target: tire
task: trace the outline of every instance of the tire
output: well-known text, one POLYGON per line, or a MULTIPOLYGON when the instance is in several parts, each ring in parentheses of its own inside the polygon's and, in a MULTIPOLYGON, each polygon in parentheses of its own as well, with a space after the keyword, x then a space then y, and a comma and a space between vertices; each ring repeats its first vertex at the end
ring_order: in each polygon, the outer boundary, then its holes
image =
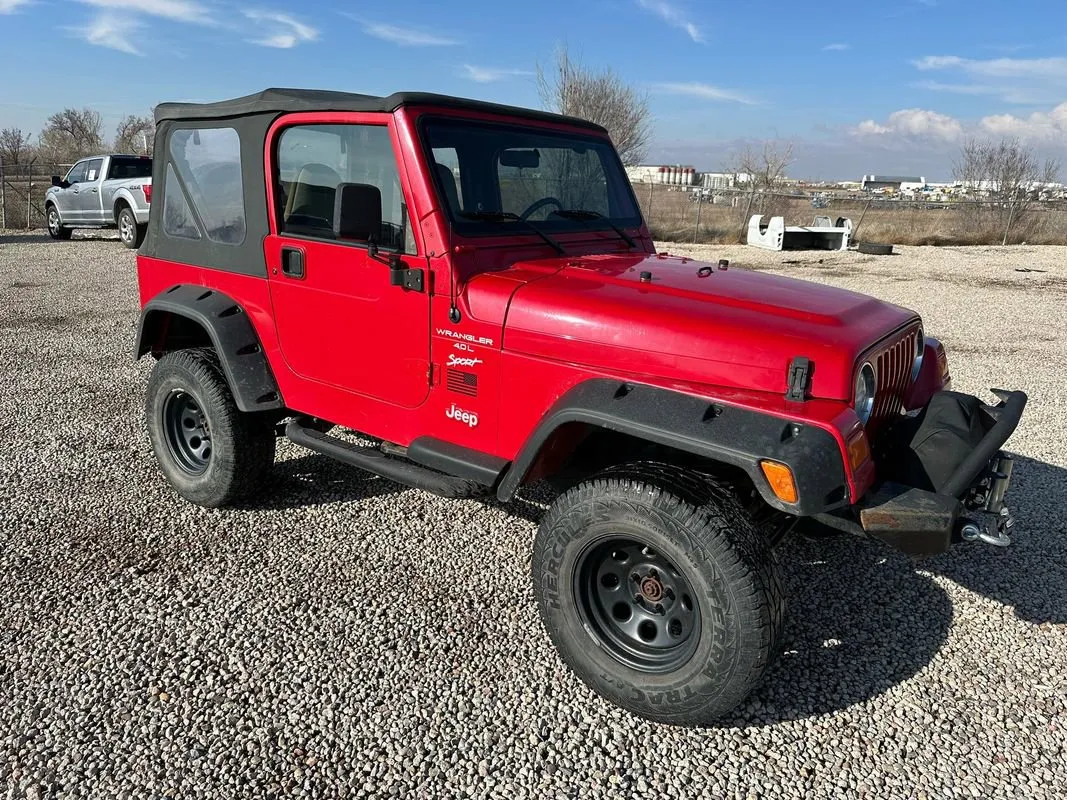
POLYGON ((857 245, 857 250, 863 254, 884 256, 893 254, 893 245, 889 244, 872 243, 862 242, 857 245))
POLYGON ((545 627, 565 662, 594 692, 639 716, 658 722, 690 726, 705 726, 736 709, 762 678, 779 650, 786 606, 777 566, 769 544, 731 493, 696 473, 662 468, 610 470, 569 490, 551 506, 536 535, 532 564, 534 591, 545 627))
POLYGON ((146 403, 146 423, 153 450, 162 472, 174 489, 186 500, 207 508, 227 506, 250 497, 274 464, 276 438, 272 420, 265 416, 241 412, 237 407, 213 351, 202 348, 170 352, 157 360, 149 380, 146 403))
POLYGON ((72 229, 63 226, 57 209, 54 204, 50 203, 46 205, 46 224, 48 231, 50 237, 55 240, 70 240, 73 232, 72 229))
POLYGON ((130 249, 138 249, 143 242, 147 226, 137 223, 136 218, 131 208, 127 205, 122 205, 117 216, 117 222, 120 238, 124 246, 130 249))

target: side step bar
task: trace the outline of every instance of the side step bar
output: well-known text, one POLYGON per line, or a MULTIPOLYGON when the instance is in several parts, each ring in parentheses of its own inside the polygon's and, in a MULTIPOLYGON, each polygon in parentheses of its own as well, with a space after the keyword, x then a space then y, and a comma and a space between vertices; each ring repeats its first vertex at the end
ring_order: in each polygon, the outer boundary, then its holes
POLYGON ((295 443, 314 451, 403 485, 424 490, 443 497, 452 499, 472 497, 485 493, 487 488, 473 481, 438 472, 413 463, 388 456, 377 448, 365 447, 349 443, 301 424, 299 420, 293 420, 286 425, 285 436, 295 443))

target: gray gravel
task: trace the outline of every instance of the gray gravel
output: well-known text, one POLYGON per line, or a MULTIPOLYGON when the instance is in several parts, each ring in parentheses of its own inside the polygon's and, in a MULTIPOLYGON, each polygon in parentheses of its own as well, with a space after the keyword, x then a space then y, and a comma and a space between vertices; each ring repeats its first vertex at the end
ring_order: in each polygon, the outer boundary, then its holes
POLYGON ((999 384, 1029 391, 1032 405, 1011 446, 1020 456, 1010 500, 1017 509, 1017 543, 1004 553, 973 545, 918 564, 873 544, 849 540, 791 541, 781 550, 791 602, 786 653, 745 709, 720 727, 693 732, 641 722, 594 696, 566 671, 542 632, 529 588, 527 555, 540 507, 534 500, 506 506, 444 501, 370 477, 283 443, 274 479, 260 506, 209 512, 180 501, 156 471, 142 425, 141 400, 149 366, 130 361, 137 306, 133 256, 114 241, 51 242, 40 236, 0 235, 0 788, 8 798, 395 797, 1061 797, 1067 782, 1067 472, 1064 377, 1067 354, 1067 248, 905 249, 892 259, 842 254, 769 254, 742 248, 689 248, 866 291, 918 309, 948 346, 956 387, 973 392, 999 384))

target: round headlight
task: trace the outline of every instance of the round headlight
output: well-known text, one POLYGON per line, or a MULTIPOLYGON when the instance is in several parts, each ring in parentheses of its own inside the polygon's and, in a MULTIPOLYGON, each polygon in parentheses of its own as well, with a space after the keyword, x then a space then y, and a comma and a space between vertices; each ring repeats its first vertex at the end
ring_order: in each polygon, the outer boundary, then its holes
POLYGON ((873 408, 876 389, 876 378, 873 366, 868 362, 863 365, 856 378, 854 407, 862 423, 866 424, 870 418, 873 408))
POLYGON ((916 349, 913 363, 911 371, 911 381, 914 382, 917 378, 921 369, 925 348, 925 338, 923 328, 920 326, 917 332, 916 341, 916 349))

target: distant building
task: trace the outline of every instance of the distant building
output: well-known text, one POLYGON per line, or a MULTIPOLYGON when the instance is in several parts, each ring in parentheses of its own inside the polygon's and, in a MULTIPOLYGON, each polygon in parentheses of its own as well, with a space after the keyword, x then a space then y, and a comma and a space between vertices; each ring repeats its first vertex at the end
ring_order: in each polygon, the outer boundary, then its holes
POLYGON ((926 183, 925 177, 895 176, 863 175, 861 187, 863 191, 887 193, 908 193, 922 190, 926 183))
POLYGON ((631 183, 658 183, 689 186, 696 184, 696 171, 694 167, 681 165, 638 165, 625 168, 631 183))

